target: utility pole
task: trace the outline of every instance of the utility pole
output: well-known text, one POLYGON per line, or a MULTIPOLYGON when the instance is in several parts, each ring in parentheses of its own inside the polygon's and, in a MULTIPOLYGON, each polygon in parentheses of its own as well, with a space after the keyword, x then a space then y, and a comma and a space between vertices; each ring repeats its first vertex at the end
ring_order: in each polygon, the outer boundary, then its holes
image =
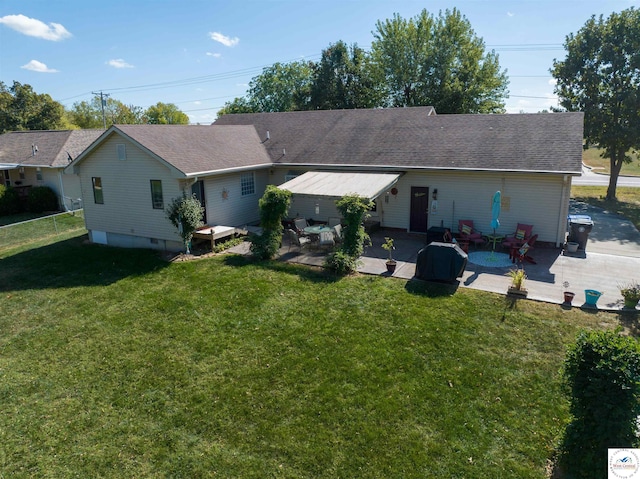
POLYGON ((100 95, 101 103, 102 114, 103 124, 103 128, 106 130, 105 108, 106 104, 106 99, 111 95, 109 94, 105 94, 101 91, 99 92, 92 92, 92 94, 97 95, 95 96, 100 95))

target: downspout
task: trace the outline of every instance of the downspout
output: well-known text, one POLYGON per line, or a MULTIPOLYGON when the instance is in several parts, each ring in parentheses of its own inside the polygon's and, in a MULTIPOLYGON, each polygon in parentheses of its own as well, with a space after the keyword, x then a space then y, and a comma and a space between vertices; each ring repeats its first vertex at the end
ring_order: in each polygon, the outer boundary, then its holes
POLYGON ((564 244, 564 240, 566 229, 566 224, 568 213, 568 205, 570 197, 571 181, 569 175, 565 174, 563 177, 563 182, 559 217, 558 221, 556 239, 556 247, 559 247, 564 244), (562 236, 562 241, 559 240, 562 236))
POLYGON ((68 212, 69 210, 67 207, 65 200, 64 189, 62 177, 62 170, 59 170, 58 173, 60 185, 60 197, 61 203, 65 212, 68 212))

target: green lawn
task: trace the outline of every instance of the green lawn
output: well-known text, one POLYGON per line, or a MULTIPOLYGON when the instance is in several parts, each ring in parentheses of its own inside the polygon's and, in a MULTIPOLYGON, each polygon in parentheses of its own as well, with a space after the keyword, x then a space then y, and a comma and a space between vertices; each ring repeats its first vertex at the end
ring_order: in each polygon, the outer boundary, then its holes
POLYGON ((611 328, 618 324, 618 316, 602 313, 593 314, 527 301, 510 304, 500 295, 379 277, 357 276, 340 279, 306 267, 275 262, 255 263, 230 254, 193 262, 165 263, 154 252, 103 247, 84 243, 84 237, 66 233, 57 242, 43 241, 28 249, 0 251, 0 476, 16 478, 50 477, 313 478, 544 478, 546 465, 568 419, 567 399, 560 390, 559 373, 566 348, 580 328, 611 328))
MULTIPOLYGON (((593 168, 595 172, 610 174, 610 158, 603 158, 600 156, 602 149, 592 147, 583 151, 583 162, 587 165, 593 168)), ((640 161, 637 154, 633 152, 629 152, 633 162, 623 165, 621 169, 621 175, 640 176, 640 161)))

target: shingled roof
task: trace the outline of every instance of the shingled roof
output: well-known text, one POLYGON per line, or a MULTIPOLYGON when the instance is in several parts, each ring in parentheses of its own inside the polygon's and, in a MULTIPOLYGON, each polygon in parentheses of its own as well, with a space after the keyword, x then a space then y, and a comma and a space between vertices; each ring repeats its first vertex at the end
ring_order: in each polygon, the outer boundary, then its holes
POLYGON ((97 145, 105 138, 113 134, 119 134, 129 139, 160 160, 167 163, 186 176, 264 165, 271 166, 271 161, 262 145, 254 127, 250 125, 212 127, 195 125, 114 125, 104 133, 103 137, 77 159, 79 163, 97 145))
POLYGON ((41 131, 12 131, 0 135, 0 163, 15 164, 22 166, 49 167, 64 167, 68 165, 71 158, 75 158, 103 133, 103 130, 43 130, 41 131))
POLYGON ((432 115, 432 107, 401 108, 356 110, 335 110, 223 115, 214 123, 214 127, 229 125, 254 125, 274 164, 290 165, 351 166, 386 169, 449 169, 557 172, 577 174, 581 172, 583 128, 583 113, 432 115))

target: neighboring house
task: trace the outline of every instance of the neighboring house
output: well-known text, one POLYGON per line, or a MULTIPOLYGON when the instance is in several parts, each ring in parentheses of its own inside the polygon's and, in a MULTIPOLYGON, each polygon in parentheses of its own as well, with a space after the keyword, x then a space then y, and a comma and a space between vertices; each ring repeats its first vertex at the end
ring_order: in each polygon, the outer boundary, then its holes
POLYGON ((75 175, 64 175, 63 170, 70 162, 90 145, 104 131, 100 130, 65 130, 63 131, 18 131, 8 132, 0 135, 0 181, 6 186, 12 186, 17 190, 21 197, 26 197, 30 187, 35 186, 47 186, 54 190, 59 200, 59 205, 62 210, 69 210, 81 208, 81 196, 79 178, 75 175))
POLYGON ((196 192, 206 206, 206 222, 211 225, 241 226, 259 221, 258 201, 268 183, 278 185, 294 192, 290 215, 325 221, 338 214, 333 201, 345 193, 365 195, 376 202, 371 219, 386 228, 422 233, 434 225, 456 228, 459 219, 472 219, 482 233, 490 233, 492 199, 495 191, 502 191, 501 235, 514 232, 517 222, 533 224, 540 241, 561 245, 564 241, 572 176, 581 175, 583 113, 495 115, 436 115, 431 107, 386 109, 342 110, 224 115, 211 126, 113 126, 67 168, 80 174, 87 226, 94 242, 125 246, 182 249, 179 238, 160 207, 183 192, 196 192))
POLYGON ((86 225, 92 242, 127 247, 155 248, 177 251, 185 249, 176 229, 167 218, 165 210, 171 200, 184 194, 196 194, 205 208, 205 221, 209 224, 235 226, 251 224, 259 219, 258 201, 268 182, 268 172, 271 162, 253 126, 230 126, 226 127, 167 125, 118 125, 110 128, 66 169, 80 175, 86 225))

